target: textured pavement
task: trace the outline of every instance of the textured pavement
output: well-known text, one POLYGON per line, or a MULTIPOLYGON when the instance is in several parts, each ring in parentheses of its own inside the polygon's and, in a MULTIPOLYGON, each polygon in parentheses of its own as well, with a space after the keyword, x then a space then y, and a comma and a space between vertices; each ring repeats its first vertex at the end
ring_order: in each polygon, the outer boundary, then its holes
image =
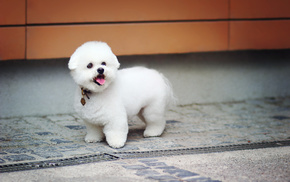
POLYGON ((207 182, 220 181, 231 182, 235 181, 246 182, 252 181, 275 182, 288 182, 290 178, 289 167, 290 160, 289 145, 288 147, 270 148, 264 149, 236 151, 216 153, 192 155, 183 155, 164 157, 129 159, 122 159, 115 161, 111 161, 85 164, 81 165, 53 168, 38 170, 33 170, 5 173, 1 174, 1 180, 7 182, 19 182, 42 181, 47 182, 54 181, 75 182, 84 181, 89 182, 93 181, 108 182, 117 182, 155 181, 178 182, 182 181, 187 182, 207 182))
MULTIPOLYGON (((4 165, 46 160, 66 158, 91 154, 120 152, 135 151, 168 150, 201 147, 253 143, 260 142, 285 140, 290 139, 290 97, 284 97, 282 98, 265 98, 226 103, 199 104, 195 104, 184 106, 179 106, 171 108, 166 115, 167 123, 165 132, 161 137, 143 138, 144 124, 136 118, 129 122, 130 129, 127 141, 125 147, 118 149, 114 149, 109 147, 106 142, 88 144, 84 142, 85 131, 85 127, 81 119, 76 115, 72 114, 7 118, 0 118, 0 125, 1 129, 0 138, 0 165, 4 165)), ((160 162, 156 159, 140 159, 136 165, 122 165, 127 170, 134 170, 138 172, 137 175, 145 177, 149 180, 159 180, 172 181, 183 178, 198 176, 205 181, 215 181, 207 176, 201 176, 193 171, 187 170, 160 162), (145 176, 154 176, 152 171, 149 165, 157 165, 158 170, 167 171, 168 174, 161 175, 165 179, 156 179, 145 176), (144 168, 142 171, 138 167, 144 168)))

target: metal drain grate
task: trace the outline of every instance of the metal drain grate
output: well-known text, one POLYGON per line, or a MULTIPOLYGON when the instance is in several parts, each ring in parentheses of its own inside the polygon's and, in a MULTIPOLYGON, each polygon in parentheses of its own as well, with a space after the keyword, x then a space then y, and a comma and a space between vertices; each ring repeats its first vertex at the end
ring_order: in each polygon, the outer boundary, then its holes
POLYGON ((243 150, 269 148, 286 146, 290 146, 290 140, 286 140, 282 141, 264 142, 258 143, 254 143, 233 145, 217 146, 210 147, 190 148, 161 150, 147 151, 118 152, 115 152, 111 154, 106 153, 76 157, 61 159, 43 161, 23 163, 4 165, 0 165, 0 173, 18 171, 40 169, 65 166, 69 166, 81 164, 85 164, 95 162, 110 161, 119 159, 142 158, 154 157, 169 156, 179 155, 196 154, 214 153, 221 152, 243 150))
POLYGON ((290 146, 290 140, 286 140, 282 141, 264 142, 259 143, 239 144, 235 145, 215 146, 210 147, 190 148, 177 149, 169 150, 164 150, 146 151, 142 151, 122 152, 116 152, 111 155, 113 155, 123 159, 138 158, 156 157, 167 156, 181 155, 194 154, 198 154, 213 153, 230 151, 247 150, 254 149, 269 148, 286 146, 290 146))
POLYGON ((103 154, 89 155, 78 157, 67 158, 61 159, 42 161, 34 162, 22 163, 5 165, 1 165, 0 168, 0 173, 7 172, 19 171, 28 170, 40 169, 56 167, 67 166, 82 164, 85 164, 94 162, 98 162, 116 160, 118 159, 118 157, 108 154, 105 153, 103 154))

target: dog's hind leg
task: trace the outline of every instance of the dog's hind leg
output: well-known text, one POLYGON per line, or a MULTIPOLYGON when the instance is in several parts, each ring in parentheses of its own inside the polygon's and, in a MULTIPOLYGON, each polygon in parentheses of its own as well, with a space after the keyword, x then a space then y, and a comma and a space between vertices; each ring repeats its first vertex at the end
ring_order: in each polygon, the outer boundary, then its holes
POLYGON ((148 105, 150 106, 145 107, 142 113, 142 115, 146 123, 146 128, 143 135, 145 136, 143 137, 151 137, 160 136, 163 132, 165 128, 166 121, 164 115, 165 107, 164 109, 164 104, 160 104, 156 103, 157 104, 148 105))
POLYGON ((85 141, 88 143, 93 143, 102 141, 104 137, 103 131, 103 127, 101 126, 95 125, 90 123, 86 121, 84 121, 86 126, 87 132, 87 136, 86 134, 85 141))

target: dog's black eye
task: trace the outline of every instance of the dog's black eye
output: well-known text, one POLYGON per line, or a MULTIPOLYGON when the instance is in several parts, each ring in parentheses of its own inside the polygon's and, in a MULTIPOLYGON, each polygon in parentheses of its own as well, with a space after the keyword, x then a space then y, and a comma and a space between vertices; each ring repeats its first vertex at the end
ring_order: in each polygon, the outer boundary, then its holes
POLYGON ((90 63, 87 65, 87 69, 88 67, 89 69, 93 67, 93 65, 94 64, 90 63))
POLYGON ((106 62, 103 62, 100 64, 106 66, 106 62))

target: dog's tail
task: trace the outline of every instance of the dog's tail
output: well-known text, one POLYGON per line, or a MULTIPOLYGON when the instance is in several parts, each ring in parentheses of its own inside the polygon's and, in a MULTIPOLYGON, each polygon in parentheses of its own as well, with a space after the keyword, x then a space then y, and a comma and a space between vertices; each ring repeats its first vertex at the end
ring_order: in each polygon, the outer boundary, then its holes
POLYGON ((162 74, 161 74, 163 79, 165 83, 166 89, 166 102, 167 108, 170 108, 175 106, 176 105, 177 105, 178 100, 176 96, 174 94, 172 86, 169 80, 162 74))

